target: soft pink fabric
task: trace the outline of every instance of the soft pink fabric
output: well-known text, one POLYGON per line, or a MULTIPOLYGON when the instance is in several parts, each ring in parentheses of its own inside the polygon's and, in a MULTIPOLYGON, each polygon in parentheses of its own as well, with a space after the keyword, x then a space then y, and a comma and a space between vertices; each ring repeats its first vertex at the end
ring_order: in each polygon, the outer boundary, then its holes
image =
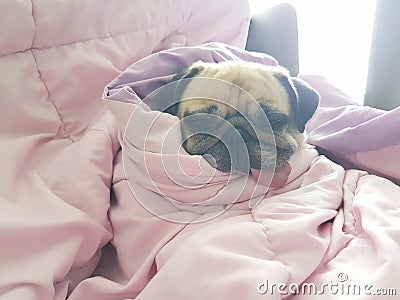
MULTIPOLYGON (((102 0, 16 1, 0 0, 0 24, 5 30, 0 31, 0 100, 1 104, 0 131, 1 182, 0 187, 0 299, 12 300, 17 299, 65 299, 77 285, 86 285, 82 281, 92 274, 98 263, 102 249, 112 238, 112 225, 108 218, 114 157, 120 147, 118 139, 119 133, 116 120, 100 99, 105 85, 133 62, 158 50, 176 46, 193 45, 213 41, 221 41, 240 47, 245 45, 249 17, 247 1, 232 1, 132 0, 106 1, 102 0)), ((85 299, 98 299, 93 295, 85 299)))
MULTIPOLYGON (((288 185, 247 201, 256 186, 253 178, 237 177, 226 186, 226 175, 214 172, 197 157, 183 158, 188 169, 195 172, 201 163, 207 177, 236 197, 237 193, 231 192, 244 180, 249 182, 242 194, 226 212, 205 222, 192 224, 169 222, 153 215, 136 200, 126 179, 119 142, 122 138, 118 125, 127 121, 132 108, 120 103, 113 116, 100 99, 104 86, 133 62, 155 51, 175 46, 193 45, 211 41, 223 41, 243 48, 246 38, 249 14, 247 1, 124 0, 114 1, 97 0, 22 1, 1 0, 0 5, 2 30, 0 34, 0 96, 1 106, 0 131, 0 152, 2 160, 0 195, 0 299, 72 299, 120 300, 125 299, 277 299, 288 297, 278 293, 260 294, 268 279, 270 284, 311 282, 316 284, 337 283, 339 273, 347 274, 347 283, 372 284, 374 288, 400 288, 398 280, 400 261, 399 187, 387 180, 356 170, 346 170, 310 149, 297 152, 291 161, 292 169, 288 185)), ((177 206, 171 211, 163 211, 165 217, 195 218, 220 211, 233 201, 228 197, 217 205, 189 211, 192 205, 177 206)), ((138 169, 137 194, 150 201, 160 196, 144 186, 142 169, 138 169)), ((164 193, 181 196, 171 183, 156 175, 164 193)), ((204 191, 202 187, 181 200, 202 200, 204 191)), ((168 128, 165 115, 154 131, 156 137, 168 128)), ((335 295, 325 292, 320 299, 345 298, 340 294, 335 295)), ((215 192, 215 185, 206 184, 210 193, 215 192)), ((310 295, 298 295, 295 299, 310 299, 310 295)), ((157 167, 159 161, 150 159, 149 163, 157 167)), ((373 299, 362 293, 360 299, 373 299)), ((152 147, 159 147, 156 138, 152 147)))
POLYGON ((400 132, 398 128, 400 116, 400 107, 387 111, 365 106, 361 106, 356 103, 348 96, 328 82, 324 77, 313 75, 303 75, 303 79, 309 82, 321 94, 321 101, 315 114, 306 127, 309 134, 308 142, 321 148, 322 151, 346 167, 362 169, 376 175, 383 176, 400 185, 400 132))
MULTIPOLYGON (((138 151, 131 153, 131 159, 137 163, 136 178, 127 182, 121 153, 116 157, 113 182, 116 202, 111 208, 109 216, 113 226, 113 242, 97 271, 98 276, 85 280, 72 292, 71 299, 95 298, 100 299, 235 299, 280 299, 289 296, 270 289, 260 294, 260 286, 265 283, 290 285, 313 284, 321 291, 325 284, 370 285, 375 289, 360 290, 360 299, 369 299, 368 293, 384 287, 400 288, 392 276, 400 266, 399 253, 400 229, 396 211, 400 208, 398 200, 400 188, 389 181, 360 171, 352 170, 347 171, 310 148, 296 152, 290 162, 293 167, 288 184, 280 189, 271 190, 255 203, 247 200, 255 187, 252 177, 237 178, 224 184, 221 174, 205 172, 211 181, 219 182, 218 191, 227 202, 234 200, 234 204, 221 215, 213 216, 217 205, 204 209, 188 205, 168 206, 156 216, 150 212, 147 200, 162 204, 166 195, 174 199, 182 197, 182 201, 189 200, 207 200, 207 186, 193 190, 184 198, 174 182, 164 182, 161 162, 155 161, 146 169, 144 152, 157 153, 154 147, 160 143, 145 146, 139 136, 127 135, 125 144, 132 143, 138 151), (237 199, 237 187, 242 186, 241 179, 250 181, 242 199, 237 199), (154 193, 149 180, 158 180, 156 186, 164 186, 163 194, 154 193), (182 221, 182 215, 194 222, 190 224, 167 221, 172 220, 182 221), (195 222, 205 217, 207 222, 195 222), (152 178, 152 171, 159 175, 152 178)), ((181 164, 183 169, 195 172, 201 158, 189 155, 181 164)), ((319 297, 323 299, 343 299, 343 293, 326 290, 319 297)), ((169 127, 154 125, 152 135, 162 137, 169 127)), ((157 122, 170 122, 174 117, 163 114, 157 122)), ((310 299, 309 294, 293 296, 294 299, 310 299)), ((195 186, 199 178, 185 178, 195 186)), ((164 163, 175 158, 165 157, 164 163)))
POLYGON ((95 277, 86 280, 74 290, 71 299, 93 298, 100 299, 240 299, 311 299, 307 291, 298 295, 291 295, 289 287, 301 289, 301 284, 316 287, 312 297, 323 299, 342 299, 348 296, 368 299, 381 288, 400 289, 400 284, 393 278, 400 266, 400 224, 398 218, 400 188, 388 180, 356 170, 348 170, 320 155, 312 147, 297 151, 290 161, 292 168, 288 184, 278 189, 258 190, 253 177, 241 176, 228 180, 228 175, 212 170, 200 156, 189 156, 182 151, 173 156, 165 155, 181 141, 180 130, 171 130, 177 122, 177 117, 153 111, 142 104, 114 103, 114 112, 118 116, 118 104, 122 113, 129 104, 133 112, 123 140, 123 149, 115 161, 113 188, 116 202, 110 209, 110 219, 113 225, 114 237, 107 256, 103 256, 95 277), (169 167, 180 159, 182 172, 169 167), (173 179, 189 185, 191 189, 180 186, 173 179), (169 198, 178 199, 180 203, 172 205, 169 198), (279 292, 277 285, 287 288, 279 292), (204 206, 211 199, 213 206, 204 206), (239 197, 238 189, 245 187, 239 197), (129 172, 132 163, 135 173, 129 172), (162 156, 163 146, 167 149, 162 156), (200 204, 193 207, 193 201, 200 204))

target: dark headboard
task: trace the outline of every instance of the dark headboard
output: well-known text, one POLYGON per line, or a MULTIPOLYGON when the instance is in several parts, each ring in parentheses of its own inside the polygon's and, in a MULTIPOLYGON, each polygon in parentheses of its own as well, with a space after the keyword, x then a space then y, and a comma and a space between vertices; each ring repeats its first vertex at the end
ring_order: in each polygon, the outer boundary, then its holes
POLYGON ((251 20, 246 47, 247 50, 260 52, 269 54, 278 60, 279 64, 287 68, 290 72, 292 76, 296 76, 299 71, 298 35, 297 18, 296 11, 294 7, 286 2, 273 7, 260 14, 253 16, 251 20))

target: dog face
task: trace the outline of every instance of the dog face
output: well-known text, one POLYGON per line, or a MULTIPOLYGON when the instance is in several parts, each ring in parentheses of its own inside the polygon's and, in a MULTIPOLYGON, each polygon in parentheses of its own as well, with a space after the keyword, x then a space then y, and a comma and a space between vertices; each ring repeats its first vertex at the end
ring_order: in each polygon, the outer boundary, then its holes
POLYGON ((177 84, 174 92, 179 101, 164 111, 181 118, 181 128, 184 141, 183 146, 189 154, 202 155, 213 166, 222 171, 227 172, 235 170, 248 173, 250 169, 259 169, 263 168, 273 171, 286 165, 290 157, 301 145, 304 139, 303 135, 305 124, 315 112, 319 101, 319 95, 309 85, 297 78, 290 77, 286 69, 279 67, 247 62, 228 62, 210 63, 198 62, 188 67, 173 79, 177 84), (249 159, 242 159, 244 155, 249 159))

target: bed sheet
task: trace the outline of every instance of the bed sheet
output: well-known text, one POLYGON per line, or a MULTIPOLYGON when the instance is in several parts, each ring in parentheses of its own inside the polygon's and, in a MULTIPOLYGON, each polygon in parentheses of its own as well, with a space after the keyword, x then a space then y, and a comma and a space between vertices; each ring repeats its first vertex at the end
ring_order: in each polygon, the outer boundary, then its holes
MULTIPOLYGON (((96 277, 92 277, 76 290, 71 299, 90 298, 95 294, 98 299, 254 299, 377 299, 398 293, 400 287, 396 277, 400 264, 400 222, 398 218, 400 187, 388 179, 396 179, 397 155, 393 152, 384 158, 391 160, 392 168, 380 168, 381 177, 362 170, 361 160, 348 161, 352 154, 384 150, 389 146, 396 146, 399 136, 392 126, 399 111, 384 112, 358 106, 350 98, 319 76, 302 76, 321 94, 321 104, 312 120, 307 125, 309 146, 297 152, 291 159, 292 171, 286 186, 276 189, 260 190, 252 177, 244 176, 232 177, 214 170, 200 157, 179 152, 172 156, 163 155, 162 144, 167 144, 170 150, 181 141, 179 130, 170 130, 177 121, 175 117, 155 111, 146 96, 172 78, 180 67, 199 59, 216 62, 231 59, 256 61, 274 66, 277 62, 267 55, 247 52, 234 47, 214 43, 195 47, 176 48, 152 55, 134 64, 107 86, 103 96, 120 122, 122 151, 115 158, 113 188, 115 199, 109 213, 114 233, 107 260, 101 260, 96 277), (357 134, 374 129, 374 121, 385 130, 379 137, 359 141, 357 134), (338 164, 316 150, 332 153, 344 163, 338 164), (168 168, 178 159, 183 169, 175 172, 168 168), (136 173, 126 171, 133 166, 136 173)), ((370 170, 375 166, 371 155, 367 162, 370 170)))

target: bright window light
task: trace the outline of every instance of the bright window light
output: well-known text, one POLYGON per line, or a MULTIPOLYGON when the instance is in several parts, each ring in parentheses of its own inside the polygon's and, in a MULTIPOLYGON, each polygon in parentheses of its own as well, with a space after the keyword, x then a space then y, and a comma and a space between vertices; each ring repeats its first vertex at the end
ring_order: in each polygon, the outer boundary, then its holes
POLYGON ((291 3, 296 9, 298 18, 300 74, 316 74, 324 76, 330 82, 342 90, 362 105, 364 96, 367 77, 369 56, 375 10, 376 0, 285 0, 249 0, 252 14, 261 13, 272 6, 282 2, 291 3))

